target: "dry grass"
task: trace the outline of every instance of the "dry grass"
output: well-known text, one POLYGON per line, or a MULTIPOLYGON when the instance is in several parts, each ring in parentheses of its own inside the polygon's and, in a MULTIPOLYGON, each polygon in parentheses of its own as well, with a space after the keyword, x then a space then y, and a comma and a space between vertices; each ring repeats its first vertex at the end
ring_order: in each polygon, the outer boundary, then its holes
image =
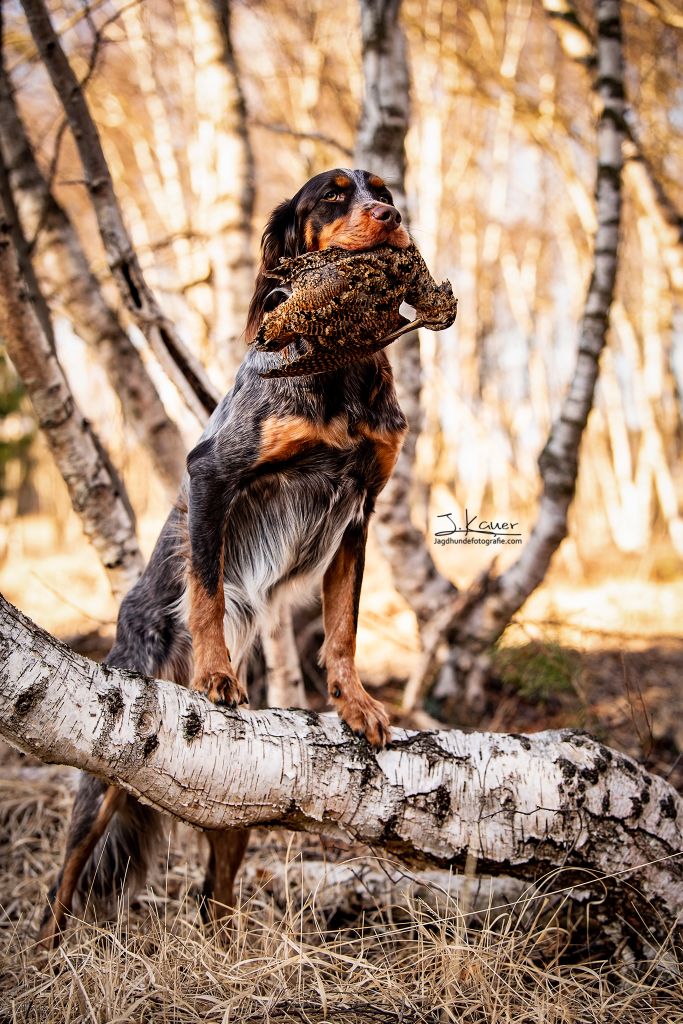
MULTIPOLYGON (((533 889, 518 905, 474 915, 456 900, 405 897, 397 887, 392 905, 379 905, 369 892, 340 907, 338 892, 303 886, 297 867, 300 851, 320 859, 320 844, 310 838, 254 831, 242 879, 241 901, 231 942, 224 947, 202 928, 192 890, 202 883, 202 837, 178 826, 148 890, 131 906, 122 906, 114 925, 87 920, 73 923, 61 950, 49 956, 35 946, 37 927, 61 851, 72 798, 72 771, 39 764, 3 748, 0 758, 0 1023, 115 1024, 254 1021, 433 1022, 513 1024, 683 1024, 683 981, 671 968, 670 950, 660 952, 658 966, 633 961, 607 962, 599 933, 586 945, 570 912, 549 919, 533 889), (282 884, 282 863, 289 861, 286 886, 282 884)), ((642 643, 629 636, 629 649, 651 645, 655 635, 679 635, 683 583, 656 585, 620 580, 589 588, 548 583, 534 598, 517 638, 553 656, 541 715, 536 697, 528 708, 520 691, 524 667, 516 651, 513 665, 519 679, 508 684, 484 729, 535 729, 549 725, 586 724, 610 743, 645 757, 636 710, 642 719, 646 748, 650 721, 664 754, 650 766, 667 773, 680 762, 681 654, 677 646, 665 656, 633 653, 633 668, 622 653, 623 631, 638 628, 642 643), (596 652, 582 654, 580 673, 565 665, 572 687, 557 686, 557 649, 548 647, 548 620, 553 621, 552 644, 579 642, 587 649, 594 631, 596 652), (613 630, 621 631, 613 654, 604 651, 613 630), (634 698, 626 676, 638 683, 634 698)), ((15 523, 8 534, 7 559, 0 570, 2 591, 45 626, 62 635, 101 625, 110 634, 114 612, 103 576, 75 526, 67 524, 59 545, 44 518, 15 523)), ((406 670, 416 650, 414 625, 388 583, 379 559, 370 559, 360 639, 360 660, 364 677, 375 683, 406 670)), ((366 856, 364 851, 325 849, 327 858, 366 856)), ((143 531, 148 550, 157 525, 150 519, 143 531)))
POLYGON ((35 931, 58 854, 71 801, 72 771, 39 765, 7 750, 0 790, 2 919, 0 923, 0 1021, 46 1024, 103 1024, 258 1021, 431 1022, 449 1021, 495 1024, 598 1022, 683 1024, 683 982, 662 960, 658 970, 633 963, 620 969, 572 945, 571 918, 540 914, 541 901, 526 898, 513 907, 475 914, 442 893, 437 911, 432 900, 403 896, 398 888, 394 905, 378 906, 370 894, 345 907, 301 886, 297 864, 301 849, 320 857, 320 845, 308 838, 254 832, 242 884, 241 906, 230 942, 222 944, 201 925, 192 891, 201 878, 199 838, 187 828, 177 828, 151 888, 133 906, 123 905, 113 925, 86 920, 74 922, 61 949, 48 956, 35 945, 35 931), (285 884, 276 866, 289 862, 285 884))

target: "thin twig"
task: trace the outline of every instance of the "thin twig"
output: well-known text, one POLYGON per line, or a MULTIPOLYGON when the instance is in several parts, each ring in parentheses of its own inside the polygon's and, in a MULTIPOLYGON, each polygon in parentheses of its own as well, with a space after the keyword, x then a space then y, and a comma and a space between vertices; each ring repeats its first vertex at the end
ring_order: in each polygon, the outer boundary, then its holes
POLYGON ((312 132, 302 132, 285 125, 277 125, 257 120, 252 119, 250 123, 255 127, 259 127, 277 134, 283 134, 301 140, 318 142, 338 150, 350 159, 353 159, 353 150, 333 138, 322 133, 312 132))

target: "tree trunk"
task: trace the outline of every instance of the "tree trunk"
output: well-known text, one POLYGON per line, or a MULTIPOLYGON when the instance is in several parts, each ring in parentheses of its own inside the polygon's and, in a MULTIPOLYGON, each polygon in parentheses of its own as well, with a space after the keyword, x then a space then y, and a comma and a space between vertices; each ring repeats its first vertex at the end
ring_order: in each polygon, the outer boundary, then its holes
MULTIPOLYGON (((67 213, 57 201, 38 166, 32 147, 17 109, 3 54, 0 60, 0 142, 9 173, 9 179, 25 235, 34 239, 33 256, 78 335, 101 356, 111 386, 120 399, 125 418, 149 453, 157 471, 171 498, 175 497, 185 466, 185 447, 178 428, 168 416, 139 354, 122 325, 116 312, 108 305, 101 288, 91 269, 77 233, 67 213)), ((21 266, 25 277, 28 268, 21 266)))
POLYGON ((66 763, 105 778, 157 807, 201 828, 283 827, 363 841, 412 863, 458 868, 475 865, 477 871, 534 879, 557 867, 580 869, 570 885, 587 887, 596 876, 610 913, 623 913, 624 890, 636 889, 655 906, 651 927, 666 930, 683 910, 683 801, 667 782, 644 771, 636 762, 577 732, 545 732, 530 736, 445 732, 417 733, 394 730, 389 748, 376 754, 334 716, 301 711, 225 711, 209 703, 205 697, 173 683, 153 680, 88 662, 38 628, 0 596, 0 733, 11 743, 49 763, 66 763))
POLYGON ((123 219, 97 129, 93 121, 81 88, 61 46, 59 38, 55 32, 43 0, 23 0, 23 5, 35 43, 65 111, 79 154, 108 262, 124 302, 158 358, 190 407, 202 424, 215 407, 220 397, 198 361, 186 348, 172 323, 165 317, 145 279, 123 219))
POLYGON ((80 515, 85 531, 98 553, 108 575, 114 596, 120 600, 140 576, 144 563, 136 539, 134 518, 121 484, 96 435, 77 407, 53 349, 44 335, 24 287, 11 240, 11 228, 0 202, 0 334, 5 340, 8 353, 29 394, 46 439, 69 490, 74 509, 80 515))
POLYGON ((207 237, 207 252, 211 261, 214 310, 214 351, 225 378, 232 384, 244 353, 244 331, 255 274, 252 246, 252 224, 254 208, 254 161, 248 133, 245 102, 240 83, 231 34, 231 0, 185 0, 194 45, 195 77, 195 103, 198 115, 196 146, 198 160, 193 161, 193 172, 198 178, 196 191, 200 200, 199 225, 207 237))
MULTIPOLYGON (((625 148, 624 153, 626 159, 624 174, 626 184, 632 187, 646 213, 651 217, 655 225, 672 287, 676 291, 683 292, 683 217, 664 187, 646 154, 642 139, 642 134, 636 113, 630 105, 624 105, 625 148)), ((555 28, 562 48, 569 57, 593 71, 598 63, 593 38, 581 19, 575 3, 571 0, 543 0, 543 5, 555 28)))
POLYGON ((587 295, 575 372, 559 415, 539 459, 542 491, 536 523, 518 558, 501 576, 489 579, 479 595, 467 605, 464 615, 457 601, 451 616, 441 611, 439 629, 432 632, 431 649, 407 688, 404 709, 409 711, 432 680, 437 646, 446 637, 464 678, 466 702, 474 711, 481 708, 490 661, 488 650, 505 629, 509 621, 544 578, 553 557, 567 533, 568 511, 573 498, 578 474, 580 444, 592 406, 599 369, 599 359, 605 345, 617 272, 620 217, 624 98, 622 45, 619 0, 597 0, 598 47, 597 90, 602 107, 598 125, 597 228, 594 249, 594 268, 587 295))
MULTIPOLYGON (((394 368, 398 397, 409 424, 409 432, 393 473, 378 501, 375 528, 380 545, 391 566, 395 586, 415 613, 420 624, 429 621, 444 603, 456 595, 456 588, 438 572, 426 546, 423 533, 414 526, 411 520, 416 443, 422 427, 420 346, 418 332, 410 332, 392 346, 390 356, 394 368)), ((363 107, 356 142, 355 165, 382 176, 391 189, 397 206, 407 218, 405 138, 410 119, 410 90, 405 38, 400 23, 401 0, 360 0, 364 85, 363 107)))

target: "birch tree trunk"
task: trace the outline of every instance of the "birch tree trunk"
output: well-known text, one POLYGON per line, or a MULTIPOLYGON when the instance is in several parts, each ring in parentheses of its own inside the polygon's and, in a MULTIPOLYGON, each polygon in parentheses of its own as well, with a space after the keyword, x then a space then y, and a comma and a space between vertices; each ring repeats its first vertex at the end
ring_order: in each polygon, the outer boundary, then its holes
POLYGON ((22 0, 33 38, 66 115, 78 150, 109 266, 125 304, 148 341, 149 345, 201 423, 213 411, 220 397, 199 362, 186 348, 172 323, 164 315, 153 293, 147 284, 123 219, 97 129, 93 121, 81 88, 62 48, 43 0, 22 0))
POLYGON ((362 841, 409 862, 455 868, 476 865, 476 871, 534 879, 555 868, 575 868, 570 885, 584 888, 597 881, 606 914, 624 913, 625 893, 635 887, 652 905, 651 925, 655 932, 666 931, 683 911, 683 801, 667 782, 644 771, 636 762, 577 732, 546 732, 528 736, 446 732, 417 733, 394 729, 389 747, 375 753, 334 716, 301 711, 242 712, 219 709, 198 694, 172 683, 152 680, 87 661, 39 629, 0 596, 0 733, 11 743, 45 761, 75 766, 104 778, 197 828, 283 827, 362 841))
POLYGON ((195 75, 195 105, 199 116, 195 142, 196 158, 191 161, 191 174, 198 179, 194 190, 200 201, 199 224, 207 239, 207 251, 211 261, 214 310, 214 351, 225 378, 232 384, 244 353, 244 331, 255 274, 252 246, 252 223, 254 208, 254 160, 247 127, 246 106, 240 83, 231 34, 231 0, 185 0, 194 47, 195 75))
MULTIPOLYGON (((444 603, 456 595, 456 588, 438 572, 426 547, 423 534, 411 522, 411 511, 416 443, 422 427, 420 346, 418 332, 411 332, 394 343, 390 356, 394 370, 399 401, 409 423, 409 432, 392 475, 378 500, 375 528, 383 552, 388 559, 396 587, 415 613, 420 624, 429 621, 444 603)), ((400 24, 401 0, 360 0, 364 87, 363 105, 354 154, 355 165, 382 176, 391 189, 397 206, 407 219, 405 138, 410 120, 410 89, 405 37, 400 24)))
MULTIPOLYGON (((29 139, 18 111, 2 51, 0 55, 0 144, 9 174, 9 181, 25 235, 34 239, 33 257, 78 335, 100 355, 111 386, 120 399, 125 418, 149 453, 155 467, 171 498, 175 496, 184 471, 185 447, 178 428, 168 416, 141 358, 116 313, 109 305, 91 268, 74 226, 64 208, 58 203, 38 165, 29 139)), ((48 312, 46 319, 40 317, 43 330, 51 326, 48 312)), ((24 277, 29 268, 22 266, 24 277)))
MULTIPOLYGON (((625 134, 624 154, 625 158, 624 177, 626 184, 633 188, 643 208, 652 219, 655 226, 672 287, 679 292, 683 292, 683 217, 664 187, 646 154, 636 113, 630 105, 625 104, 623 113, 625 134)), ((594 40, 581 19, 575 3, 571 0, 543 0, 543 5, 557 32, 560 43, 567 56, 589 69, 594 70, 597 62, 594 40)))
POLYGON ((96 435, 77 407, 53 349, 44 335, 24 287, 12 244, 8 218, 0 202, 0 334, 5 340, 8 353, 29 394, 45 437, 67 485, 74 509, 80 516, 86 533, 98 553, 107 573, 115 597, 120 600, 140 576, 144 564, 137 542, 133 515, 120 482, 96 435))
POLYGON ((434 625, 431 643, 405 692, 404 710, 410 710, 433 677, 438 661, 437 648, 445 636, 465 680, 466 703, 476 711, 483 704, 483 689, 490 665, 488 650, 504 630, 513 615, 544 578, 553 557, 567 533, 568 511, 573 498, 578 474, 580 444, 592 406, 602 350, 605 346, 617 272, 620 219, 624 97, 622 44, 619 0, 596 0, 598 33, 597 92, 602 107, 597 129, 598 159, 596 194, 598 223, 594 249, 594 264, 581 327, 576 369, 560 412, 539 459, 542 490, 536 523, 518 558, 502 575, 474 585, 482 591, 463 607, 457 601, 451 614, 442 610, 434 625))

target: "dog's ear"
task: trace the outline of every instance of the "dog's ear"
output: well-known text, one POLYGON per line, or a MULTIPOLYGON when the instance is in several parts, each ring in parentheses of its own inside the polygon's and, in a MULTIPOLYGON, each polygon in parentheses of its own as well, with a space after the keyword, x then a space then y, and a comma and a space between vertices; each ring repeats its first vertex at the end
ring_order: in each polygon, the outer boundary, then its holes
POLYGON ((247 343, 251 344, 255 338, 263 315, 266 297, 274 287, 273 280, 265 276, 265 272, 274 269, 281 258, 293 257, 299 254, 299 245, 297 215, 297 205, 296 198, 291 200, 285 200, 276 207, 271 214, 263 234, 261 244, 261 265, 256 279, 254 292, 250 303, 245 332, 247 343))
POLYGON ((293 200, 285 200, 276 207, 271 214, 262 237, 261 248, 261 269, 267 271, 276 267, 280 259, 292 257, 299 255, 299 246, 297 216, 297 203, 293 200))

